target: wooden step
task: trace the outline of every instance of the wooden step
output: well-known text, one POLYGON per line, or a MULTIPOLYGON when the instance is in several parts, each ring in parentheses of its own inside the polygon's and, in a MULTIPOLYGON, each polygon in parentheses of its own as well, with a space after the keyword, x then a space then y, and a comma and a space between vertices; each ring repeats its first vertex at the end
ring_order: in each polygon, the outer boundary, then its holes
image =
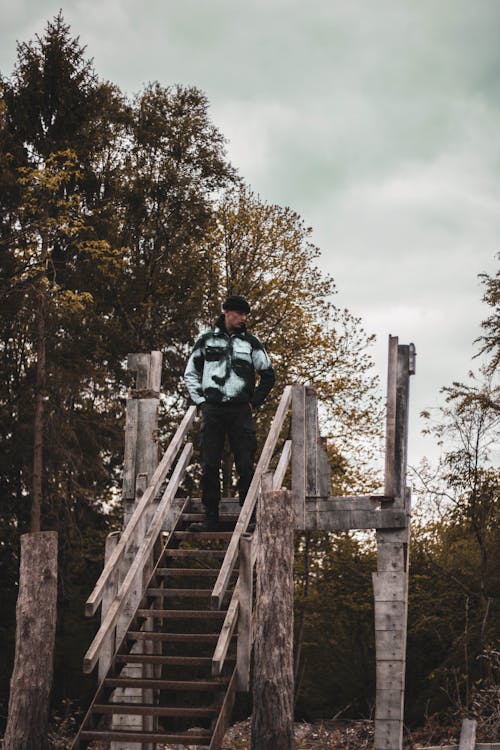
POLYGON ((137 612, 137 617, 146 619, 150 618, 167 619, 207 619, 224 620, 227 610, 222 610, 170 609, 139 609, 137 612))
POLYGON ((205 598, 210 597, 213 589, 183 589, 161 588, 148 588, 145 593, 150 597, 182 597, 205 598))
MULTIPOLYGON (((178 577, 176 576, 185 577, 204 577, 217 578, 220 572, 220 568, 170 568, 162 567, 156 569, 155 574, 160 577, 178 577)), ((237 575, 238 570, 236 567, 231 576, 237 575)))
MULTIPOLYGON (((192 588, 182 589, 160 588, 150 588, 146 590, 146 596, 154 598, 160 597, 165 598, 185 598, 210 599, 212 593, 212 589, 198 589, 192 588)), ((233 591, 234 590, 230 589, 226 591, 225 598, 231 598, 233 591)))
POLYGON ((193 634, 156 632, 150 631, 129 631, 126 636, 131 640, 160 641, 174 643, 217 643, 220 633, 200 633, 193 634))
POLYGON ((211 717, 217 714, 220 706, 192 707, 164 706, 140 704, 116 703, 110 703, 108 704, 94 704, 92 711, 93 714, 116 714, 139 715, 155 716, 184 717, 193 717, 202 718, 211 717))
POLYGON ((201 549, 172 549, 166 548, 163 553, 164 556, 170 558, 194 558, 213 557, 219 559, 224 559, 227 550, 201 549))
POLYGON ((144 743, 148 742, 170 744, 182 744, 189 747, 193 745, 202 745, 209 746, 211 738, 210 733, 205 734, 201 734, 201 730, 195 732, 171 734, 144 732, 130 732, 114 730, 114 731, 85 730, 81 732, 80 737, 81 741, 95 740, 99 740, 103 742, 117 741, 118 742, 130 742, 144 743))
MULTIPOLYGON (((169 656, 145 654, 119 654, 115 656, 116 663, 125 663, 129 664, 134 663, 161 664, 165 665, 186 666, 210 666, 212 662, 212 657, 173 656, 169 656)), ((226 661, 231 661, 231 657, 226 657, 226 661)))
POLYGON ((184 541, 211 540, 230 540, 233 532, 229 531, 189 531, 179 531, 173 532, 173 537, 178 540, 184 541))
MULTIPOLYGON (((204 513, 200 512, 188 512, 182 514, 182 520, 188 522, 199 522, 204 521, 206 517, 204 513)), ((239 514, 219 514, 219 523, 224 524, 236 523, 239 517, 239 514)))
POLYGON ((128 687, 148 689, 154 689, 178 691, 206 691, 219 690, 225 687, 229 683, 229 678, 224 677, 214 678, 207 680, 171 680, 147 678, 117 677, 105 678, 102 686, 110 688, 124 688, 128 687))

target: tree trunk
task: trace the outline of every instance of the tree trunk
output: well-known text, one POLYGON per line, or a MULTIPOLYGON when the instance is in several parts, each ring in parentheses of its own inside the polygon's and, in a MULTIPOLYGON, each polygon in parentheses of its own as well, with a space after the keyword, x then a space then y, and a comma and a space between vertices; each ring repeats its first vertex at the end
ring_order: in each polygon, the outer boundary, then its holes
POLYGON ((283 490, 263 493, 259 502, 257 528, 257 595, 252 730, 251 750, 290 750, 294 747, 293 730, 294 681, 293 674, 293 555, 294 517, 291 494, 283 490))
POLYGON ((11 679, 7 726, 4 741, 4 750, 42 750, 47 747, 48 712, 53 670, 53 657, 56 623, 57 579, 57 532, 25 533, 21 538, 21 559, 16 617, 16 638, 14 667, 11 679))

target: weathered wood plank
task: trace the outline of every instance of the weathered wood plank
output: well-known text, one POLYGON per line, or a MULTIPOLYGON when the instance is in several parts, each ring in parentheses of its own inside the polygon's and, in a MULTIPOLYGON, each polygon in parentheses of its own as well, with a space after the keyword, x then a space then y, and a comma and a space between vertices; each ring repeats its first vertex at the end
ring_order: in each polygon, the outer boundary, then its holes
POLYGON ((240 539, 240 549, 239 558, 240 562, 239 575, 239 605, 238 628, 237 655, 237 690, 241 692, 248 692, 250 685, 250 663, 252 643, 252 609, 253 587, 252 542, 251 535, 243 534, 240 539))
POLYGON ((291 450, 292 442, 291 440, 287 440, 284 445, 273 478, 273 489, 281 489, 283 484, 284 480, 291 458, 291 450))
POLYGON ((305 386, 294 385, 292 389, 292 495, 296 528, 302 529, 305 528, 305 503, 306 471, 305 458, 306 460, 305 442, 306 438, 305 433, 305 386))
POLYGON ((237 624, 239 611, 239 599, 238 594, 239 588, 239 584, 237 584, 227 611, 224 620, 212 659, 212 665, 211 672, 213 677, 217 677, 221 674, 222 670, 229 646, 237 624))
POLYGON ((136 372, 136 390, 145 390, 149 389, 149 377, 151 358, 151 353, 129 353, 127 359, 127 369, 136 372))
POLYGON ((390 543, 388 542, 381 543, 379 538, 384 532, 377 532, 377 541, 379 542, 377 545, 377 569, 379 573, 386 572, 393 572, 405 570, 405 556, 403 543, 399 542, 390 543))
POLYGON ((407 467, 408 439, 409 393, 409 345, 399 345, 397 358, 396 410, 395 439, 394 470, 393 482, 394 490, 391 494, 395 495, 394 506, 405 507, 405 494, 407 467))
POLYGON ((318 431, 318 491, 320 496, 329 497, 331 490, 331 469, 326 448, 326 444, 320 436, 318 431))
POLYGON ((324 497, 320 496, 306 496, 306 513, 314 512, 345 511, 374 510, 380 509, 380 499, 376 496, 365 495, 363 496, 328 496, 324 497))
POLYGON ((381 631, 388 630, 405 631, 406 611, 405 601, 398 601, 394 602, 388 601, 375 601, 375 630, 381 631))
POLYGON ((209 750, 220 750, 225 733, 229 725, 234 704, 237 684, 237 671, 235 669, 230 680, 219 715, 216 722, 209 747, 209 750))
POLYGON ((405 654, 404 648, 406 639, 404 631, 384 630, 375 630, 375 636, 376 652, 378 661, 389 660, 387 661, 400 660, 404 660, 405 654))
POLYGON ((376 679, 377 683, 377 698, 379 690, 396 690, 402 692, 404 688, 405 662, 400 660, 386 661, 377 661, 377 675, 376 679))
MULTIPOLYGON (((103 644, 99 658, 98 673, 98 683, 102 682, 107 673, 110 666, 115 649, 115 629, 111 629, 103 644)), ((115 574, 109 577, 103 594, 101 612, 101 623, 104 618, 118 590, 118 570, 115 574)), ((105 562, 109 559, 119 540, 120 532, 112 532, 106 537, 105 548, 105 562)))
POLYGON ((399 719, 394 720, 384 719, 375 722, 375 748, 378 750, 394 750, 394 748, 402 748, 403 734, 403 722, 399 719))
POLYGON ((148 386, 151 391, 155 392, 159 392, 161 388, 162 360, 163 356, 161 351, 152 351, 151 355, 149 373, 149 382, 148 386))
POLYGON ((476 737, 477 721, 474 719, 463 719, 459 741, 459 750, 474 750, 476 742, 476 737))
POLYGON ((306 495, 319 495, 318 480, 318 442, 319 438, 318 427, 318 418, 317 399, 315 389, 311 387, 306 387, 305 392, 305 488, 306 495))
POLYGON ((126 405, 125 442, 124 453, 124 463, 123 470, 122 491, 123 497, 125 502, 134 500, 135 487, 136 463, 136 452, 138 421, 138 400, 129 398, 128 397, 126 405))
POLYGON ((384 489, 386 495, 392 496, 396 493, 395 470, 396 432, 397 376, 398 354, 398 337, 394 337, 389 335, 388 362, 387 396, 386 405, 386 439, 385 462, 384 489))
POLYGON ((407 596, 407 580, 403 570, 400 572, 380 572, 372 573, 373 584, 375 599, 377 602, 398 601, 405 601, 407 596))
POLYGON ((403 720, 404 691, 396 688, 397 689, 379 689, 377 693, 377 700, 375 714, 375 719, 403 720))
POLYGON ((390 509, 384 510, 343 510, 332 508, 332 509, 314 513, 310 512, 306 515, 305 530, 315 530, 338 531, 356 529, 404 528, 407 523, 407 517, 404 511, 390 509))
POLYGON ((237 522, 216 582, 212 594, 212 607, 219 608, 222 604, 229 580, 237 558, 239 547, 239 540, 242 533, 246 532, 251 516, 255 507, 263 473, 267 470, 291 402, 292 392, 291 386, 287 386, 284 390, 256 468, 255 472, 237 522))
POLYGON ((291 493, 284 491, 263 492, 260 499, 257 520, 257 569, 256 628, 254 655, 253 709, 251 734, 253 750, 293 750, 293 700, 294 692, 293 669, 293 559, 294 513, 291 493))

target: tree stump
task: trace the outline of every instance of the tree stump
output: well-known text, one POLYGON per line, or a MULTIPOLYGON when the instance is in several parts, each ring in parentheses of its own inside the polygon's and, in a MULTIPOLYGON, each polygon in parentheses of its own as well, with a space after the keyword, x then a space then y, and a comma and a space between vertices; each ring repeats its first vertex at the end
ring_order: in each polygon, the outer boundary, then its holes
POLYGON ((252 730, 251 750, 290 750, 294 747, 293 730, 294 681, 293 676, 293 560, 294 516, 291 493, 282 490, 263 493, 259 501, 257 527, 257 584, 256 629, 254 653, 254 676, 252 730))
POLYGON ((53 671, 53 656, 56 626, 57 578, 57 531, 24 534, 21 538, 21 558, 18 596, 16 610, 16 636, 14 668, 11 679, 7 726, 4 741, 4 750, 43 750, 47 745, 49 703, 53 671))

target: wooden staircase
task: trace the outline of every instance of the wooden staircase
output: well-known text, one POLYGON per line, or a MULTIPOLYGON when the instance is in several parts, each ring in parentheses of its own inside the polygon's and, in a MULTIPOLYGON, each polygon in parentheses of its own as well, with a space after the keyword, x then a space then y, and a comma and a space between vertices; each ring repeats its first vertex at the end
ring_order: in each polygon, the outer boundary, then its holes
MULTIPOLYGON (((135 500, 121 533, 108 535, 104 568, 86 603, 85 614, 92 617, 101 607, 101 624, 84 658, 84 673, 99 669, 98 689, 72 746, 72 750, 109 747, 113 750, 152 750, 158 744, 170 743, 219 749, 230 720, 236 692, 248 692, 250 685, 250 661, 253 642, 253 572, 257 553, 248 530, 261 488, 261 481, 273 457, 291 402, 291 388, 286 386, 260 456, 243 508, 236 499, 224 499, 219 507, 221 527, 217 532, 192 532, 189 525, 204 518, 200 501, 179 496, 179 490, 194 451, 191 443, 185 441, 196 417, 196 408, 192 406, 187 411, 160 462, 148 473, 139 468, 137 446, 150 446, 153 422, 138 430, 134 414, 154 415, 154 410, 141 402, 156 398, 156 391, 137 391, 139 405, 128 406, 125 447, 124 498, 130 497, 130 484, 135 476, 135 500)), ((270 482, 281 487, 289 463, 292 443, 286 439, 270 482)))
MULTIPOLYGON (((212 658, 227 612, 227 605, 232 595, 232 588, 227 589, 222 609, 210 609, 212 588, 217 578, 238 516, 227 514, 221 516, 221 530, 216 532, 189 532, 190 524, 205 517, 199 511, 199 501, 187 501, 176 525, 159 553, 155 566, 140 603, 100 685, 73 745, 75 749, 85 747, 91 741, 127 743, 177 743, 215 748, 220 745, 233 704, 236 690, 236 650, 237 634, 232 636, 222 672, 219 676, 212 676, 212 658), (134 701, 117 702, 116 689, 133 691, 134 701), (132 665, 136 667, 134 675, 123 674, 132 665), (127 726, 127 717, 133 717, 132 725, 127 726)), ((231 574, 230 586, 234 586, 237 575, 237 569, 231 574)))

